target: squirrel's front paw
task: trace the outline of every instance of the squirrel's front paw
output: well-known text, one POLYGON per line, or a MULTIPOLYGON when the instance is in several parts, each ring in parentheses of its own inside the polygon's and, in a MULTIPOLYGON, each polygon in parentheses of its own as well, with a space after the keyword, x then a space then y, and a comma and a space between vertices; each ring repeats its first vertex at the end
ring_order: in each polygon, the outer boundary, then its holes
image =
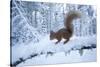
POLYGON ((54 43, 57 44, 58 44, 58 42, 54 43))
POLYGON ((62 43, 65 45, 66 43, 67 42, 62 43))
POLYGON ((64 40, 64 44, 66 44, 69 40, 68 38, 65 42, 64 40))
POLYGON ((65 41, 63 44, 65 45, 68 41, 65 41))

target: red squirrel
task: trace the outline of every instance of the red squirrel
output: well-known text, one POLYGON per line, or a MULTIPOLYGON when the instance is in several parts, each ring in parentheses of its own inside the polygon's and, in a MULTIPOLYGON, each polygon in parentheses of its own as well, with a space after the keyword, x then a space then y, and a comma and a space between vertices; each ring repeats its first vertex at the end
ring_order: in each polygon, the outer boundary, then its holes
POLYGON ((71 11, 69 12, 68 13, 66 19, 65 17, 64 26, 66 27, 59 30, 56 32, 50 31, 50 40, 57 39, 58 40, 55 44, 59 43, 60 42, 62 38, 66 39, 64 42, 64 44, 68 42, 73 34, 73 25, 72 24, 73 20, 81 17, 81 14, 79 12, 75 11, 71 11))

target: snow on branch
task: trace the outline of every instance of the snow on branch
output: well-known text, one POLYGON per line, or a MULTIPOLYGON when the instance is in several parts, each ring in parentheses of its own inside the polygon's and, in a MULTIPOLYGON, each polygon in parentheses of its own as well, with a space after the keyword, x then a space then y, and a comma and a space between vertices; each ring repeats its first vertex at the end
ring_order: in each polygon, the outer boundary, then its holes
MULTIPOLYGON (((27 61, 25 60, 31 59, 37 56, 43 55, 42 51, 41 54, 38 54, 38 53, 30 55, 29 57, 25 59, 21 58, 18 59, 20 60, 18 60, 12 64, 10 65, 12 66, 16 66, 21 63, 27 61)), ((88 47, 84 46, 80 49, 76 49, 74 50, 79 50, 80 55, 82 56, 84 48, 85 49, 89 49, 87 50, 91 49, 96 48, 96 45, 92 44, 91 46, 86 46, 88 47)), ((46 58, 48 55, 52 55, 51 56, 56 53, 52 52, 47 52, 46 54, 46 58)), ((69 51, 71 51, 74 49, 72 48, 73 49, 69 51)), ((66 51, 65 54, 66 56, 66 51)))
POLYGON ((71 52, 72 51, 78 50, 80 55, 81 56, 82 56, 84 51, 83 50, 91 49, 91 50, 95 48, 96 48, 96 36, 94 35, 95 36, 81 37, 72 37, 70 41, 68 43, 64 44, 62 43, 64 42, 61 42, 57 44, 56 44, 53 42, 49 40, 49 35, 47 35, 47 36, 43 38, 44 39, 39 42, 40 43, 32 44, 32 41, 30 44, 26 45, 23 44, 19 46, 17 45, 16 47, 16 45, 12 47, 12 53, 13 53, 12 57, 12 61, 11 66, 16 66, 21 63, 27 61, 25 60, 31 59, 37 56, 44 55, 47 57, 48 57, 48 55, 54 56, 53 55, 59 52, 64 52, 65 54, 65 55, 71 52))

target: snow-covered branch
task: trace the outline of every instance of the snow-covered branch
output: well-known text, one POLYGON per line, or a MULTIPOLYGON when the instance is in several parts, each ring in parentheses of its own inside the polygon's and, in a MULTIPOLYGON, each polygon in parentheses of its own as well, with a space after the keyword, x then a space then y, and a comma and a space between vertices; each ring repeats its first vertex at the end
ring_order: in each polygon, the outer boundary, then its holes
MULTIPOLYGON (((29 57, 25 59, 21 58, 18 59, 20 60, 18 60, 12 64, 10 65, 12 66, 16 66, 21 63, 27 61, 29 59, 31 59, 37 56, 39 56, 45 54, 47 58, 48 54, 49 55, 53 56, 52 55, 56 53, 54 52, 47 52, 46 54, 41 52, 39 55, 38 53, 30 55, 29 57)), ((90 49, 91 50, 97 47, 95 46, 97 45, 93 44, 90 46, 84 46, 80 49, 76 49, 74 50, 79 50, 80 55, 84 54, 83 53, 83 50, 87 49, 88 51, 90 49)), ((73 51, 74 48, 73 47, 70 51, 70 52, 73 51)), ((67 53, 69 52, 65 52, 65 56, 67 53)))
POLYGON ((14 62, 10 65, 15 66, 23 62, 29 60, 27 59, 31 59, 38 56, 45 55, 45 57, 48 57, 49 55, 53 56, 55 54, 59 52, 64 52, 65 54, 66 55, 72 51, 74 51, 78 50, 80 55, 81 56, 82 56, 84 52, 84 50, 89 50, 90 49, 91 50, 95 48, 96 48, 96 41, 95 37, 97 37, 95 35, 91 37, 87 36, 89 37, 82 37, 76 38, 78 37, 72 37, 70 41, 64 45, 62 41, 61 43, 55 45, 55 43, 49 40, 49 36, 47 34, 47 36, 42 39, 44 40, 40 40, 42 41, 33 45, 31 42, 28 46, 25 45, 21 46, 23 45, 19 46, 19 49, 18 46, 16 50, 13 46, 13 49, 17 51, 14 52, 12 51, 14 55, 14 59, 15 58, 15 54, 17 54, 17 58, 16 56, 17 59, 14 60, 13 58, 12 62, 14 62), (19 56, 18 58, 18 54, 20 54, 19 56), (19 51, 22 53, 17 52, 19 51), (24 54, 28 53, 27 54, 27 55, 24 54), (22 50, 19 50, 20 49, 22 50))

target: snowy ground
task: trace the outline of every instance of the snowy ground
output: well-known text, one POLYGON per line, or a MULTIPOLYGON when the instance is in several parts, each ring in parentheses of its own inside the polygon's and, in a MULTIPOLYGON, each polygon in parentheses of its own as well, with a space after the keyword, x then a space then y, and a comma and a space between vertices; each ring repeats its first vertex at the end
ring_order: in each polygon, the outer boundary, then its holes
POLYGON ((73 36, 69 42, 64 45, 62 40, 60 43, 59 43, 55 45, 55 43, 53 43, 57 40, 50 41, 49 39, 49 35, 47 35, 38 43, 34 44, 31 42, 28 44, 26 44, 16 45, 12 47, 12 63, 16 62, 16 61, 20 59, 18 58, 28 59, 23 62, 17 65, 18 67, 22 67, 24 65, 31 65, 46 64, 50 64, 65 63, 79 62, 92 61, 96 61, 96 48, 88 50, 87 49, 81 50, 80 51, 77 49, 80 49, 85 46, 97 45, 96 44, 96 37, 95 35, 91 37, 92 36, 84 37, 77 37, 73 36), (38 54, 37 56, 33 57, 30 59, 27 58, 31 55, 33 55, 34 54, 38 54), (48 53, 51 52, 53 53, 48 53), (81 54, 83 55, 80 55, 81 54))

